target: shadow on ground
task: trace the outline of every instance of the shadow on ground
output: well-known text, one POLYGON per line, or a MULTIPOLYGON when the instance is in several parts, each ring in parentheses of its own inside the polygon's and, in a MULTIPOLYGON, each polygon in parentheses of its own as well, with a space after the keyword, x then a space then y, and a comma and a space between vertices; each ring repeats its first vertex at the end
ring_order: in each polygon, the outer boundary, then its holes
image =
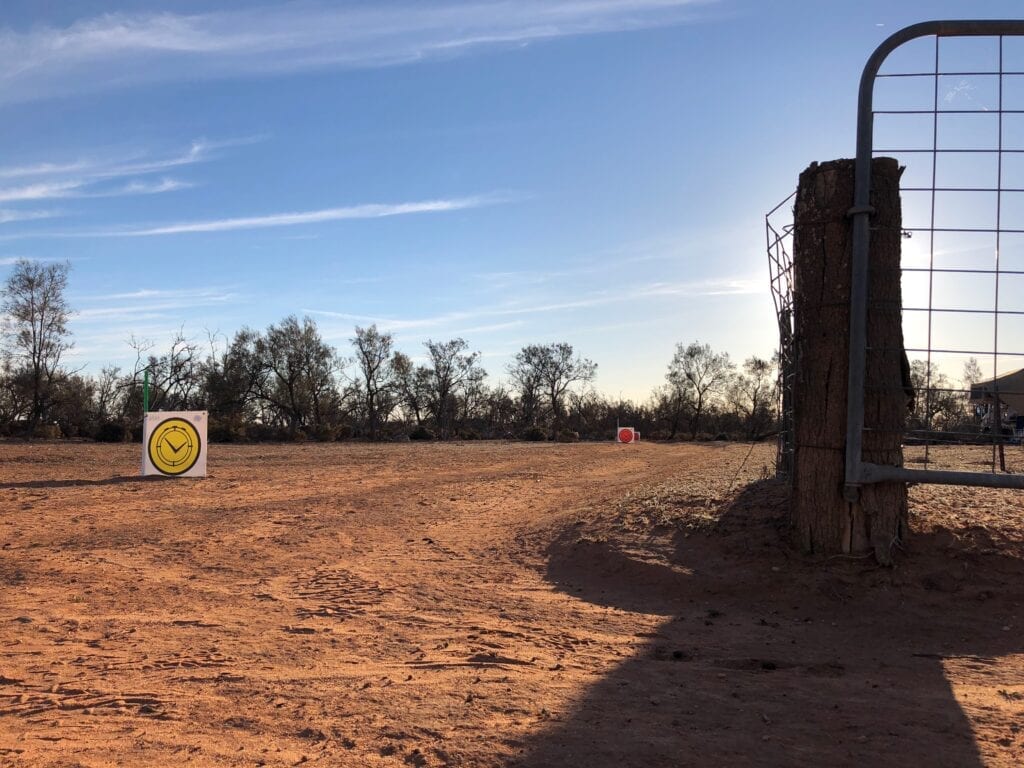
MULTIPOLYGON (((982 766, 983 762, 974 733, 947 680, 943 665, 947 659, 977 671, 991 685, 998 676, 999 657, 1022 651, 1018 632, 1004 630, 1023 595, 1024 560, 1004 554, 981 554, 974 541, 945 532, 914 537, 911 550, 895 569, 881 569, 864 560, 841 559, 809 564, 786 547, 780 516, 786 490, 773 482, 753 484, 732 501, 717 522, 704 531, 677 530, 660 536, 663 547, 611 533, 589 540, 577 529, 563 533, 550 547, 547 576, 556 586, 580 599, 628 611, 666 615, 666 620, 641 651, 592 688, 578 705, 528 747, 518 765, 530 768, 545 766, 872 765, 982 766)), ((1011 725, 1002 740, 988 734, 1007 749, 1017 736, 1011 725)))
POLYGON ((139 475, 119 476, 101 479, 38 480, 7 483, 0 483, 0 488, 11 489, 47 489, 75 487, 119 485, 134 482, 156 482, 175 479, 158 475, 143 476, 139 475))

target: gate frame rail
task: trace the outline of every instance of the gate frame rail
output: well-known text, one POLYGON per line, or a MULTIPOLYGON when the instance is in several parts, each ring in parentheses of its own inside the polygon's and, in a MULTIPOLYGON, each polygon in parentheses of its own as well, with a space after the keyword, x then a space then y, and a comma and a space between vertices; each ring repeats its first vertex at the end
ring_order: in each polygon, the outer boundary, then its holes
POLYGON ((865 462, 862 456, 863 441, 869 271, 871 166, 873 155, 873 95, 876 76, 888 55, 904 43, 925 36, 948 37, 1024 35, 1024 20, 938 20, 918 23, 899 30, 880 44, 869 58, 862 73, 859 88, 855 172, 854 204, 849 213, 852 220, 852 259, 846 444, 844 497, 853 503, 858 500, 860 486, 880 482, 908 482, 1024 489, 1024 474, 1003 474, 906 468, 865 462))

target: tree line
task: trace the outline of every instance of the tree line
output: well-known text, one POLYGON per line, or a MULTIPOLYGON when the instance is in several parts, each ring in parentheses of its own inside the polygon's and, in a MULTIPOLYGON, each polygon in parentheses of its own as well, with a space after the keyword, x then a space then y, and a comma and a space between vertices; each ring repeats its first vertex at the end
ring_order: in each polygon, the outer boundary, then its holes
POLYGON ((514 438, 537 440, 609 439, 617 423, 636 427, 647 438, 666 439, 712 437, 756 439, 775 433, 778 414, 777 369, 774 360, 752 357, 737 367, 726 354, 698 342, 677 345, 663 382, 643 403, 610 399, 592 388, 598 366, 563 342, 524 345, 504 370, 505 381, 490 385, 479 354, 465 339, 428 340, 417 359, 395 348, 394 336, 373 326, 355 328, 344 353, 325 342, 313 318, 290 316, 261 330, 242 328, 230 338, 212 336, 200 342, 179 332, 165 350, 136 337, 128 340, 137 360, 128 370, 110 366, 91 376, 69 368, 66 357, 73 346, 70 326, 73 312, 66 298, 70 265, 23 260, 16 262, 0 296, 3 319, 0 367, 0 436, 80 437, 111 441, 138 439, 141 429, 144 378, 148 380, 150 410, 208 410, 212 441, 275 440, 514 438))

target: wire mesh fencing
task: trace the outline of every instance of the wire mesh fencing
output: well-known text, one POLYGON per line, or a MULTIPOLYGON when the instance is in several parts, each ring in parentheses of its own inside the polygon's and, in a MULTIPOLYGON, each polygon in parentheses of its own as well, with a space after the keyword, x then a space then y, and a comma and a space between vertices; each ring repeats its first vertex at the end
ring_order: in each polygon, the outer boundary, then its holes
POLYGON ((779 335, 778 361, 779 431, 776 471, 777 477, 788 478, 792 471, 794 446, 793 423, 793 379, 795 368, 793 341, 793 297, 794 293, 792 253, 793 232, 792 203, 795 197, 795 191, 766 214, 765 221, 771 292, 775 308, 779 335))
POLYGON ((950 22, 929 22, 902 30, 880 46, 868 63, 861 84, 854 222, 854 263, 847 449, 847 485, 854 488, 867 481, 894 480, 1024 487, 1024 235, 1024 22, 950 22), (871 356, 887 351, 866 345, 864 330, 868 314, 879 309, 857 272, 866 276, 871 226, 868 198, 872 157, 895 157, 904 169, 900 183, 903 217, 902 282, 903 333, 907 357, 904 386, 908 409, 903 468, 880 467, 862 462, 860 450, 865 434, 876 428, 864 411, 864 370, 871 356))

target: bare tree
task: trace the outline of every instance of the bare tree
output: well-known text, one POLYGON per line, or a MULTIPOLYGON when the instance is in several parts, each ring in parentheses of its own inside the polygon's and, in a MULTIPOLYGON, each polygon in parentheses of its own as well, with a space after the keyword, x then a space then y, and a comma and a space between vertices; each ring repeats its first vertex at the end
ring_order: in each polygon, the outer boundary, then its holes
POLYGON ((666 375, 669 385, 683 398, 692 401, 690 421, 691 438, 696 438, 702 419, 706 412, 711 398, 723 390, 733 373, 734 367, 727 353, 715 353, 710 345, 694 342, 686 346, 679 343, 666 375))
POLYGON ((458 396, 468 382, 484 376, 477 363, 480 352, 468 352, 468 343, 461 337, 444 342, 436 342, 429 340, 425 343, 430 359, 430 375, 431 389, 430 408, 433 412, 441 438, 451 437, 455 420, 458 412, 458 396))
POLYGON ((771 430, 776 418, 776 394, 777 368, 772 360, 752 356, 743 363, 742 372, 732 377, 728 387, 728 399, 732 407, 743 420, 748 438, 755 440, 762 437, 771 430))
POLYGON ((406 419, 410 415, 414 418, 417 426, 422 425, 423 420, 427 413, 431 389, 431 371, 425 366, 416 366, 409 356, 401 352, 396 351, 392 358, 391 367, 400 403, 406 414, 406 419))
POLYGON ((971 356, 963 365, 962 382, 964 389, 969 390, 971 386, 985 379, 985 376, 976 357, 971 356))
POLYGON ((536 426, 540 415, 542 400, 542 384, 539 368, 533 364, 532 357, 525 354, 528 348, 517 354, 515 362, 509 365, 508 372, 514 389, 518 394, 518 417, 520 427, 525 428, 536 426))
POLYGON ((31 396, 28 385, 28 378, 23 371, 14 370, 9 359, 0 360, 0 434, 9 434, 18 423, 26 418, 31 406, 31 396))
POLYGON ((322 340, 314 321, 307 317, 300 323, 295 316, 288 316, 278 325, 271 325, 263 336, 256 339, 254 352, 265 375, 258 378, 261 388, 258 394, 285 423, 292 434, 307 426, 319 427, 323 425, 327 416, 340 405, 334 377, 340 362, 334 350, 322 340))
POLYGON ((258 395, 267 388, 268 371, 262 362, 257 350, 258 332, 246 326, 238 331, 223 351, 218 354, 216 347, 212 346, 210 354, 203 366, 205 397, 211 420, 216 419, 222 433, 227 435, 244 434, 246 424, 258 421, 260 400, 258 395))
POLYGON ((350 340, 356 353, 355 358, 361 374, 360 392, 371 440, 379 439, 381 425, 386 421, 394 407, 393 370, 391 364, 393 338, 390 333, 380 333, 374 323, 368 328, 355 327, 355 336, 350 340))
POLYGON ((487 406, 488 389, 485 382, 486 376, 484 369, 478 366, 474 366, 462 384, 461 391, 461 396, 458 400, 457 422, 462 425, 484 416, 487 406))
POLYGON ((105 366, 101 371, 95 385, 95 404, 97 419, 100 423, 111 421, 117 412, 118 408, 118 402, 121 392, 120 384, 121 374, 120 368, 115 366, 105 366))
POLYGON ((5 351, 17 372, 22 374, 30 395, 30 406, 28 410, 28 434, 32 435, 51 407, 57 381, 66 374, 61 364, 63 355, 72 347, 68 323, 71 311, 65 296, 70 268, 68 263, 41 263, 22 259, 17 261, 3 288, 0 310, 4 315, 2 329, 5 351))
MULTIPOLYGON (((969 394, 973 385, 984 380, 985 375, 980 366, 976 357, 972 356, 964 363, 961 382, 965 392, 964 397, 969 399, 969 394)), ((966 406, 966 424, 979 429, 982 421, 982 410, 978 408, 966 406)))
POLYGON ((956 430, 971 421, 967 398, 953 388, 953 383, 938 368, 936 364, 923 360, 912 360, 910 364, 910 381, 916 394, 909 416, 909 425, 912 429, 923 430, 956 430))
POLYGON ((574 384, 591 382, 596 374, 597 365, 590 360, 575 356, 572 345, 563 342, 544 345, 528 345, 520 350, 509 370, 510 376, 520 387, 521 396, 542 392, 546 398, 555 431, 562 426, 565 413, 564 403, 569 388, 574 384))
POLYGON ((150 386, 150 409, 155 410, 186 410, 199 406, 202 398, 204 379, 199 344, 185 336, 182 328, 172 338, 168 351, 161 355, 149 354, 156 347, 152 341, 132 337, 128 344, 136 351, 136 361, 131 378, 132 389, 138 389, 147 369, 150 386))
POLYGON ((55 395, 47 417, 48 421, 56 424, 61 435, 65 437, 81 437, 94 435, 98 426, 97 411, 97 383, 95 378, 72 373, 61 377, 54 382, 55 395))
POLYGON ((693 405, 686 390, 669 384, 656 387, 652 393, 649 407, 655 419, 665 425, 668 429, 668 439, 673 440, 677 437, 684 420, 689 418, 693 405))
POLYGON ((484 417, 488 431, 493 435, 504 435, 509 433, 516 416, 516 407, 509 390, 504 385, 500 384, 487 391, 485 401, 485 412, 484 417))

